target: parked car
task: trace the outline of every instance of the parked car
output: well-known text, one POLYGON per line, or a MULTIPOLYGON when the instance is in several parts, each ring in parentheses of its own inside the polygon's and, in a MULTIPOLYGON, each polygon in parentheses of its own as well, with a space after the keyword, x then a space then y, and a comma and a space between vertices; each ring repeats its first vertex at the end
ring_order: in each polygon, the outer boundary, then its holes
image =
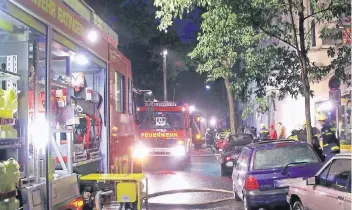
POLYGON ((244 147, 241 152, 235 163, 232 175, 234 196, 238 200, 242 200, 246 210, 250 210, 262 208, 267 209, 271 209, 277 207, 283 208, 288 206, 286 199, 288 191, 288 187, 282 187, 275 184, 275 181, 286 179, 307 178, 315 175, 322 165, 321 161, 310 145, 304 142, 288 140, 270 140, 250 144, 244 147))
POLYGON ((351 208, 352 197, 351 192, 351 154, 338 154, 330 160, 318 171, 316 175, 303 181, 289 184, 289 191, 287 197, 287 201, 291 207, 292 210, 302 210, 306 209, 313 210, 350 210, 351 208))
POLYGON ((234 165, 233 161, 236 160, 244 146, 249 145, 247 144, 253 143, 253 136, 250 134, 230 134, 227 139, 225 139, 226 143, 227 144, 223 143, 223 149, 221 153, 220 152, 219 157, 221 168, 221 175, 223 176, 227 175, 231 175, 231 174, 233 170, 233 165, 234 165))

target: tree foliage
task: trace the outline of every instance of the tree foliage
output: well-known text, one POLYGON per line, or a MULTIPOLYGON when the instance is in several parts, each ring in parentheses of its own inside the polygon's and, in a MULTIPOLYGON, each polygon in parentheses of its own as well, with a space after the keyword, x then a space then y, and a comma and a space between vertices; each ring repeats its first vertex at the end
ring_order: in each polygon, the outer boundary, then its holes
POLYGON ((206 74, 209 82, 219 79, 223 79, 226 87, 228 97, 230 118, 230 125, 232 132, 235 132, 234 93, 236 97, 241 94, 248 86, 248 80, 242 74, 241 64, 243 59, 246 57, 247 49, 254 45, 256 36, 252 28, 241 24, 237 21, 237 17, 235 13, 233 13, 231 7, 223 4, 213 4, 202 16, 203 20, 201 26, 201 31, 198 35, 198 43, 194 50, 189 54, 192 59, 196 59, 198 61, 197 72, 206 74))
MULTIPOLYGON (((155 16, 162 19, 158 29, 164 29, 172 24, 173 18, 180 17, 186 12, 188 12, 196 6, 202 7, 209 11, 214 5, 221 4, 231 7, 232 12, 236 15, 237 26, 253 27, 255 32, 263 37, 261 46, 255 47, 250 55, 246 58, 245 69, 248 73, 243 77, 250 81, 251 77, 256 84, 255 93, 261 97, 265 96, 268 89, 276 89, 280 98, 288 94, 294 97, 301 95, 304 97, 308 139, 311 139, 311 130, 310 97, 314 94, 310 86, 312 82, 317 82, 320 80, 332 70, 334 70, 336 76, 346 81, 350 80, 350 75, 346 74, 345 68, 351 65, 351 47, 344 45, 340 42, 331 47, 327 52, 332 61, 327 65, 323 66, 309 59, 308 53, 310 49, 311 39, 311 33, 314 27, 321 27, 322 29, 320 34, 321 38, 327 38, 338 40, 342 38, 342 31, 338 28, 341 26, 340 15, 345 14, 351 15, 351 4, 350 0, 310 1, 308 6, 304 0, 238 0, 234 1, 228 0, 219 1, 215 0, 176 0, 172 1, 164 0, 155 0, 154 4, 158 9, 155 16)), ((224 27, 221 31, 228 31, 224 27)), ((219 37, 224 34, 218 33, 219 37)), ((218 17, 222 16, 219 12, 218 17)))

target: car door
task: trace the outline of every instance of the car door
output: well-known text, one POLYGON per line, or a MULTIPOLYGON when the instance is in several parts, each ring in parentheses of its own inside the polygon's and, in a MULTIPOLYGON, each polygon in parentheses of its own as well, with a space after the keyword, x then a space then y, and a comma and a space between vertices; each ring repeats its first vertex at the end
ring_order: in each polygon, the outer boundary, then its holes
POLYGON ((235 167, 234 168, 232 177, 234 185, 234 186, 239 197, 243 197, 243 191, 245 183, 246 178, 248 173, 250 155, 251 153, 249 149, 248 148, 244 148, 239 156, 235 167))
POLYGON ((351 171, 351 159, 335 159, 318 175, 317 184, 318 185, 312 186, 313 193, 309 193, 308 196, 310 201, 307 205, 309 209, 316 210, 328 210, 332 209, 337 210, 344 210, 347 202, 346 198, 349 193, 347 192, 348 182, 351 171))

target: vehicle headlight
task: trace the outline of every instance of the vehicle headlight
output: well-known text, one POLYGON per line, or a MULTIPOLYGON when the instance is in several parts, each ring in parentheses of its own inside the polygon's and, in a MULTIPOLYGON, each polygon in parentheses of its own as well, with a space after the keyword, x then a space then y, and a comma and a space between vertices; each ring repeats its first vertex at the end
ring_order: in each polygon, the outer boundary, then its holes
POLYGON ((177 146, 173 148, 172 149, 171 154, 174 156, 184 156, 186 152, 185 149, 185 147, 183 146, 177 146))
POLYGON ((143 158, 147 156, 148 154, 148 148, 143 145, 139 144, 141 145, 136 145, 133 150, 133 157, 138 158, 143 158))

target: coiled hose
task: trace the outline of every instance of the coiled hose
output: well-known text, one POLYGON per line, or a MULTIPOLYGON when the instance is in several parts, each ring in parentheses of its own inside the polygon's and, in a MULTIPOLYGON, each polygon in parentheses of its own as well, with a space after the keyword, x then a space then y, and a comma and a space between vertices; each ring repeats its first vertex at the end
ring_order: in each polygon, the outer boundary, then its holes
POLYGON ((223 190, 211 189, 204 188, 200 189, 181 189, 165 191, 149 194, 148 195, 148 199, 151 198, 160 196, 173 194, 180 193, 201 192, 211 192, 216 193, 231 194, 232 196, 232 197, 205 202, 191 203, 186 204, 176 203, 159 203, 149 202, 149 200, 147 204, 147 208, 151 207, 162 208, 164 209, 169 208, 197 208, 195 209, 210 208, 212 204, 213 205, 225 202, 229 202, 235 200, 234 196, 233 198, 233 193, 232 191, 223 190))

